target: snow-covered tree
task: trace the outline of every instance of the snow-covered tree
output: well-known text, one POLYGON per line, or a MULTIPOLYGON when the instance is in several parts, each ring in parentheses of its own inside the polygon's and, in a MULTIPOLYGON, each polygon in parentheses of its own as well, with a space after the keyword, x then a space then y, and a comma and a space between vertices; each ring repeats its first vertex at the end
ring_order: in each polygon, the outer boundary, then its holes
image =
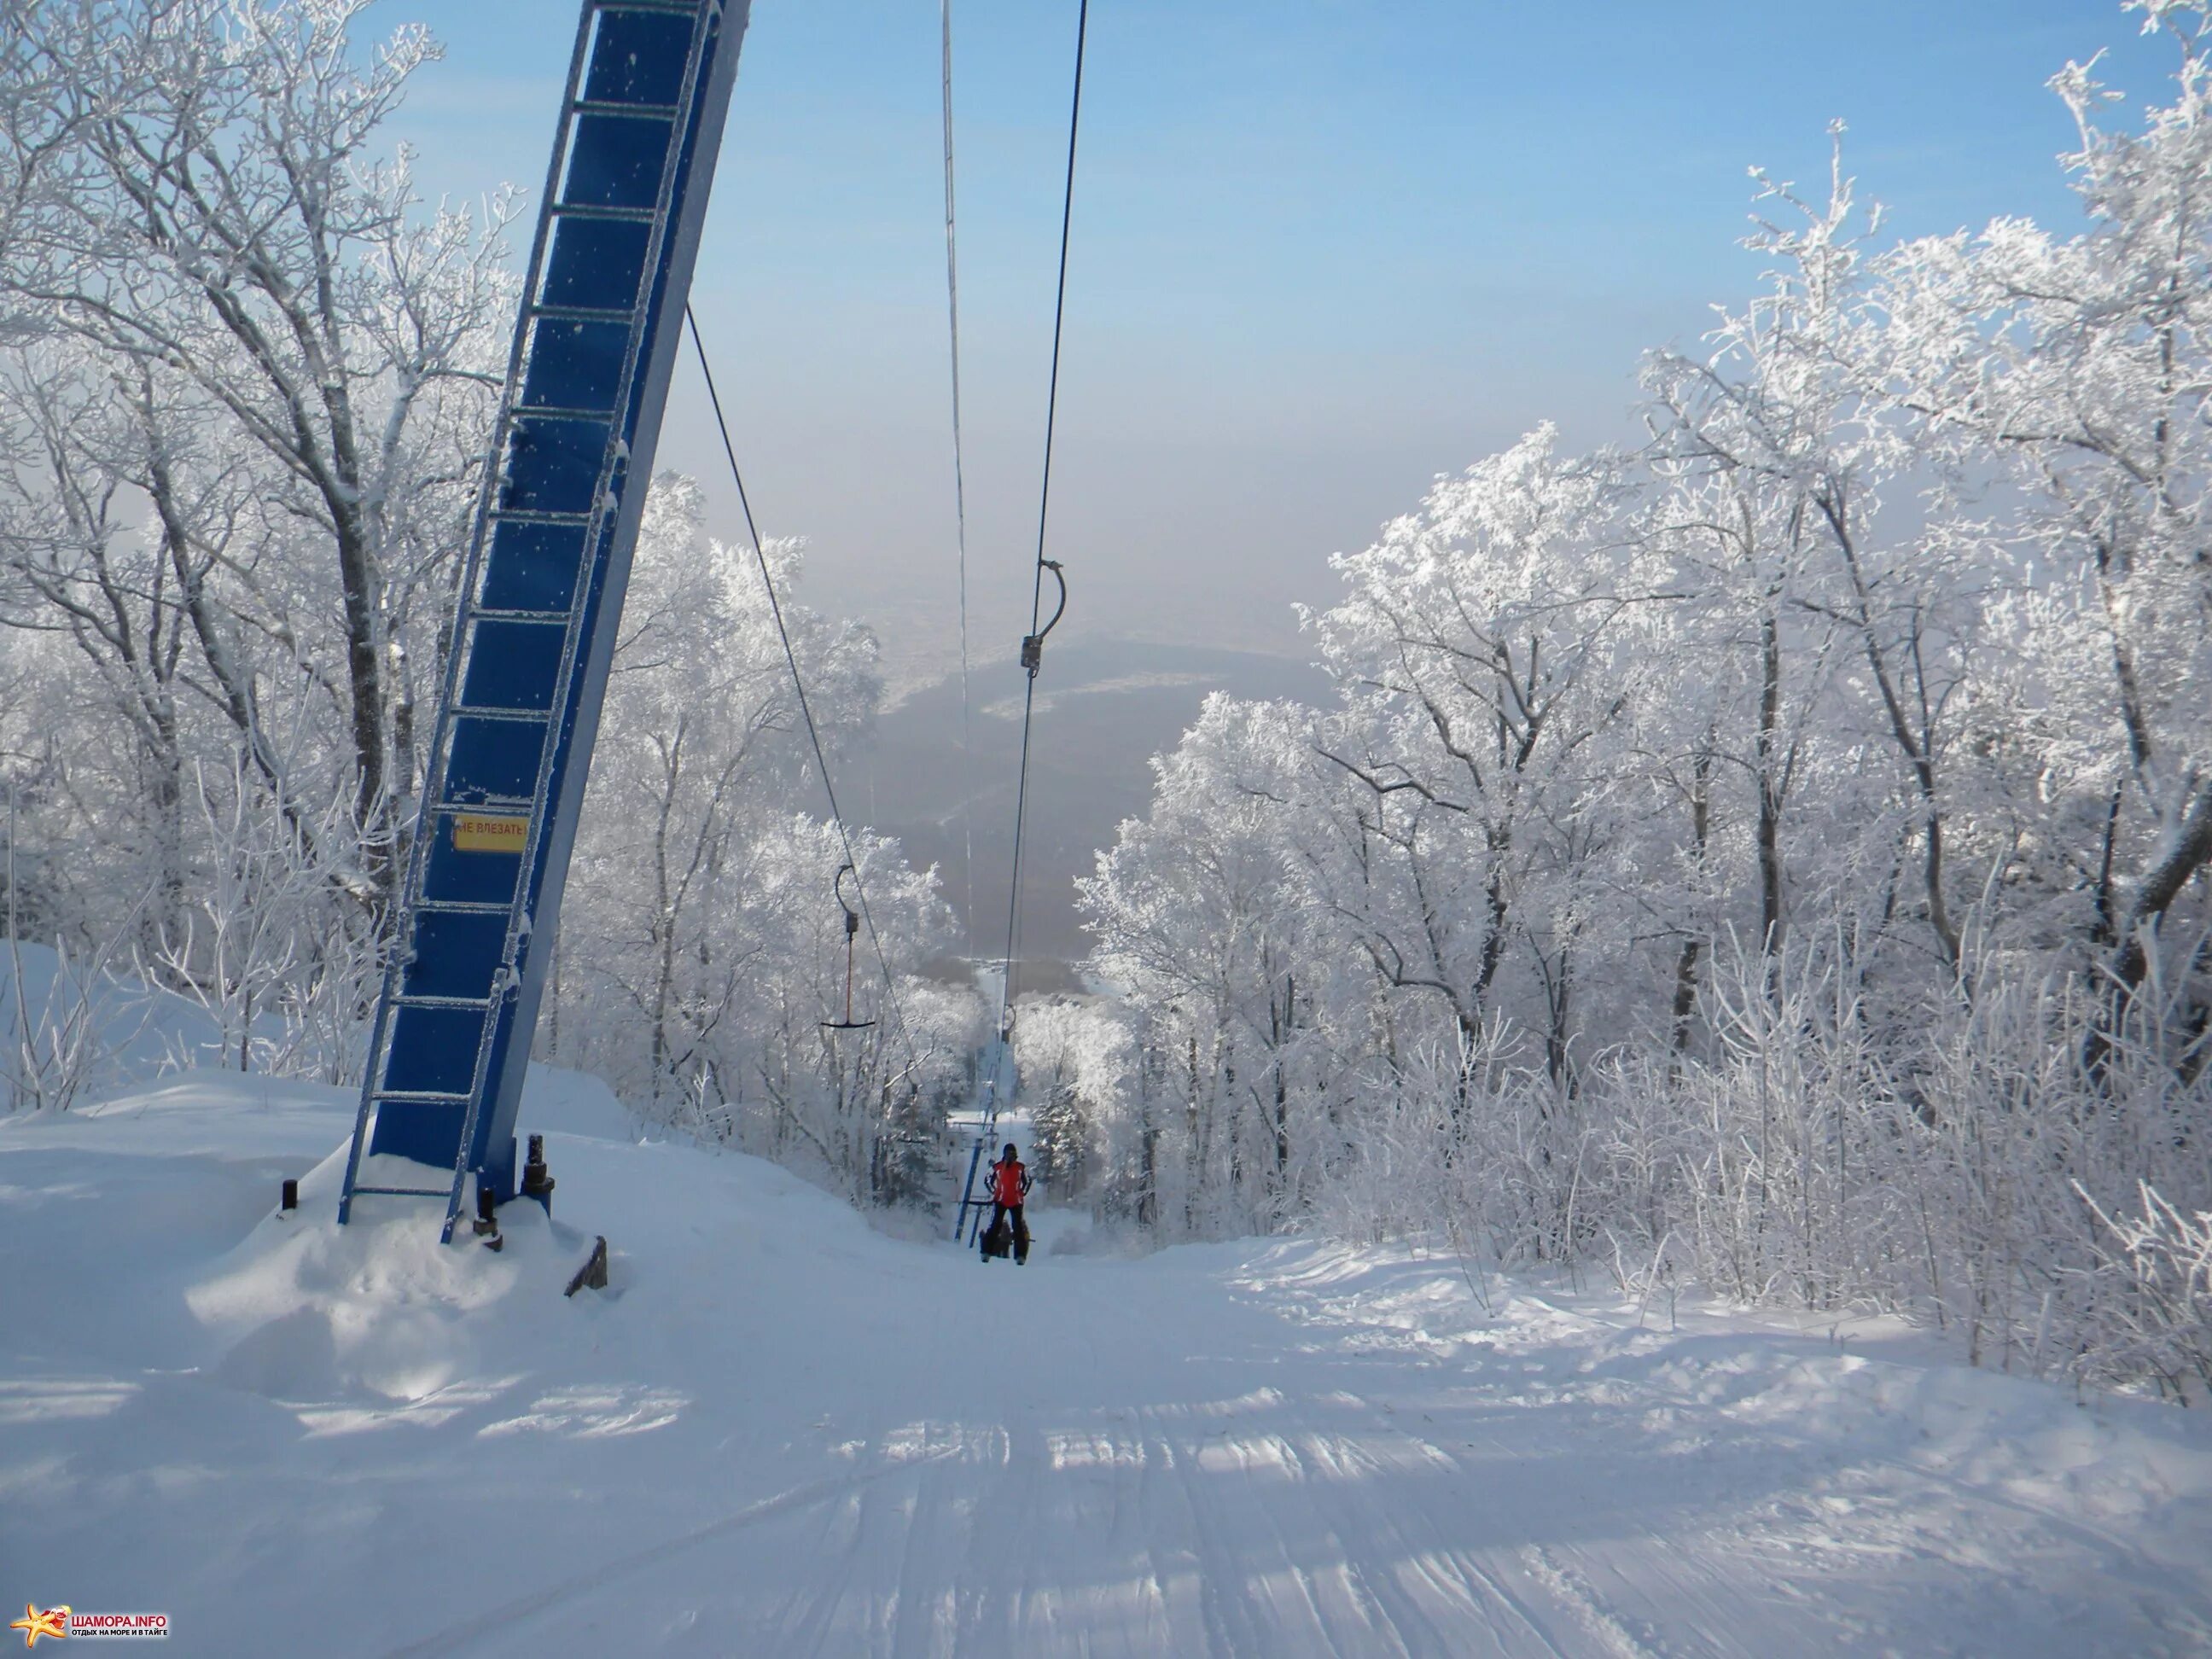
POLYGON ((255 674, 289 667, 302 695, 330 702, 331 760, 356 818, 366 895, 385 903, 404 863, 396 833, 416 781, 418 695, 426 661, 434 662, 486 446, 512 301, 501 237, 511 198, 495 197, 486 222, 464 211, 422 210, 400 151, 380 150, 381 129, 434 46, 418 25, 368 48, 356 36, 363 0, 58 0, 28 9, 14 25, 9 51, 58 103, 35 127, 5 129, 8 173, 46 180, 10 223, 0 291, 16 331, 58 333, 81 348, 87 386, 120 392, 138 429, 110 468, 152 500, 161 535, 199 579, 170 601, 210 612, 196 641, 202 671, 250 752, 261 748, 255 674), (224 477, 251 470, 251 508, 205 520, 193 512, 212 478, 187 453, 224 477))
POLYGON ((2202 692, 2212 666, 2212 574, 2203 555, 2212 450, 2205 415, 2212 337, 2212 60, 2207 58, 2208 14, 2200 7, 2143 0, 2132 6, 2177 45, 2177 100, 2151 114, 2141 133, 2112 132, 2097 118, 2114 97, 2087 66, 2070 65, 2051 82, 2076 118, 2081 146, 2066 161, 2090 223, 2069 238, 2019 219, 1997 220, 1981 233, 1911 242, 1888 258, 1885 276, 1895 398, 1920 419, 1925 437, 2001 474, 2026 500, 2011 528, 2032 557, 2039 603, 2020 610, 2021 650, 2051 665, 2033 688, 2062 717, 2045 723, 2055 805, 2102 831, 2082 860, 2092 896, 2089 927, 2112 981, 2129 993, 2144 982, 2162 937, 2181 951, 2171 966, 2187 973, 2196 927, 2166 924, 2212 856, 2212 713, 2202 692))
MULTIPOLYGON (((706 537, 697 486, 669 474, 656 480, 641 532, 563 915, 558 969, 543 1036, 555 1058, 589 1065, 645 1111, 817 1167, 872 1197, 886 1183, 886 1138, 905 1147, 937 1133, 951 1078, 961 1070, 975 1007, 926 990, 921 968, 945 941, 949 919, 930 873, 912 871, 890 842, 857 836, 858 884, 838 880, 846 852, 834 826, 802 813, 821 789, 775 620, 753 554, 706 537), (852 938, 852 1020, 873 1024, 839 1032, 823 1024, 847 1020, 846 900, 865 891, 868 927, 852 938)), ((802 567, 795 544, 766 549, 792 641, 832 763, 866 734, 878 694, 874 640, 863 629, 824 619, 789 597, 802 567)))
POLYGON ((1319 1220, 1364 1234, 1410 1229, 1520 1259, 1601 1258, 1626 1274, 1694 1272, 1736 1296, 1908 1308, 1960 1328, 1977 1357, 2188 1390, 2203 1352, 2204 1301, 2186 1288, 2212 1190, 2212 579, 2205 558, 2212 272, 2212 20, 2199 4, 2137 0, 2179 52, 2178 98, 2130 133, 2101 125, 2110 96, 2079 66, 2053 82, 2081 124, 2072 172, 2088 225, 2069 237, 2021 222, 1882 249, 1838 156, 1821 196, 1759 179, 1754 246, 1771 262, 1765 289, 1700 344, 1646 362, 1648 446, 1632 456, 1565 457, 1547 428, 1438 485, 1367 550, 1337 560, 1342 595, 1306 615, 1339 695, 1322 709, 1211 702, 1081 891, 1100 977, 1119 992, 1156 1223, 1170 1231, 1319 1220))

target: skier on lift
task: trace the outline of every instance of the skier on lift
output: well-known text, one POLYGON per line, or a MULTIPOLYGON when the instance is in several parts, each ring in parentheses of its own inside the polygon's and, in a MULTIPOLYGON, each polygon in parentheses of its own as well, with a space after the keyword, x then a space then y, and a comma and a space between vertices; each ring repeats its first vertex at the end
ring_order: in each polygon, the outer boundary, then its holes
POLYGON ((1015 1143, 1006 1143, 1002 1158, 990 1167, 990 1194, 994 1212, 985 1239, 984 1258, 1006 1253, 1006 1222, 1011 1216, 1012 1255, 1018 1265, 1025 1265, 1030 1241, 1024 1214, 1024 1204, 1032 1181, 1024 1165, 1018 1160, 1015 1143))

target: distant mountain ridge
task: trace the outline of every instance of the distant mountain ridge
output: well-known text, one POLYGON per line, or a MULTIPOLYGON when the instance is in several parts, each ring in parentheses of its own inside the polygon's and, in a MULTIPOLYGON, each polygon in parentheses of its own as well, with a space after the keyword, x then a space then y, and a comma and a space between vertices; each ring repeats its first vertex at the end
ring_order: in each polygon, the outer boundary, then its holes
MULTIPOLYGON (((1120 821, 1147 811, 1152 792, 1151 757, 1174 747, 1213 690, 1243 698, 1325 701, 1332 691, 1321 670, 1295 659, 1210 647, 1108 639, 1048 646, 1036 692, 1024 843, 1020 955, 1074 961, 1089 948, 1075 915, 1073 878, 1093 872, 1097 852, 1111 845, 1120 821)), ((956 676, 910 693, 880 717, 873 747, 854 766, 858 814, 880 832, 899 836, 914 864, 939 866, 945 896, 966 929, 971 895, 967 836, 973 831, 973 954, 994 958, 1004 951, 1024 680, 1019 665, 1000 661, 971 672, 972 767, 963 767, 960 685, 956 676)))

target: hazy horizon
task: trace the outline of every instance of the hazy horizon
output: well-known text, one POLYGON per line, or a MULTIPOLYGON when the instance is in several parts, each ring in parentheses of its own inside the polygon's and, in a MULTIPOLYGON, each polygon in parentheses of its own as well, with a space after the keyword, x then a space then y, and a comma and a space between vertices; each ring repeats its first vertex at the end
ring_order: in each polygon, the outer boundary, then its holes
MULTIPOLYGON (((2171 56, 2106 0, 1860 8, 1851 21, 1736 3, 1575 15, 1437 1, 1375 15, 1352 5, 1092 8, 1050 539, 1073 590, 1062 639, 1124 637, 1299 655, 1292 603, 1331 599, 1330 554, 1361 548, 1429 486, 1548 418, 1576 445, 1630 440, 1638 354, 1697 339, 1716 304, 1741 305, 1756 286, 1747 167, 1824 186, 1832 118, 1850 123, 1845 160, 1900 235, 1976 226, 2004 213, 2058 222, 2077 212, 2054 158, 2074 137, 2067 111, 2043 83, 2069 60, 2112 48, 2104 73, 2137 108, 2159 96, 2171 56)), ((763 533, 808 539, 804 602, 872 625, 899 688, 944 674, 957 659, 935 5, 760 1, 753 9, 694 292, 763 533)), ((954 7, 972 659, 1009 664, 1026 623, 1075 9, 991 3, 954 7)), ((472 199, 505 181, 539 188, 570 34, 518 0, 450 7, 386 0, 371 21, 426 21, 447 46, 398 117, 426 195, 472 199)), ((673 390, 659 460, 702 481, 714 534, 739 534, 734 500, 688 353, 673 390)))

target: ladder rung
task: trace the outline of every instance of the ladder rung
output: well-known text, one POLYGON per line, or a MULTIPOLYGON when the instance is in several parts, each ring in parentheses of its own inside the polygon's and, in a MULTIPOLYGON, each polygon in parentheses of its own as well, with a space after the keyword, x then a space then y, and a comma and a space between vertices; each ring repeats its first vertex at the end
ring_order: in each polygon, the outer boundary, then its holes
POLYGON ((556 215, 580 219, 612 221, 650 224, 655 222, 659 216, 655 208, 650 207, 635 208, 564 203, 556 203, 550 210, 556 215))
POLYGON ((491 523, 532 524, 561 526, 588 526, 594 515, 593 511, 564 512, 504 508, 495 507, 487 516, 491 523))
POLYGON ((357 1185, 352 1188, 352 1195, 358 1196, 364 1194, 450 1198, 450 1188, 407 1188, 357 1185))
POLYGON ((530 318, 558 321, 605 322, 615 321, 634 321, 636 315, 635 307, 591 307, 571 305, 538 305, 526 307, 530 318))
POLYGON ((696 16, 699 9, 696 0, 600 0, 594 9, 600 12, 611 11, 655 13, 696 16))
POLYGON ((604 421, 615 412, 611 407, 594 409, 573 406, 531 404, 518 404, 516 412, 535 417, 584 421, 604 421))
POLYGON ((483 1011, 494 1006, 494 999, 489 997, 476 998, 403 993, 392 996, 392 1006, 483 1011))
POLYGON ((677 106, 633 103, 613 100, 578 100, 568 106, 576 114, 624 116, 672 121, 679 114, 677 106))
POLYGON ((372 1099, 378 1103, 413 1104, 466 1104, 471 1097, 466 1092, 439 1091, 409 1091, 379 1090, 373 1094, 372 1099))
POLYGON ((547 724, 550 719, 550 711, 525 709, 494 705, 472 705, 456 702, 449 710, 451 716, 494 720, 520 723, 547 724))
MULTIPOLYGON (((507 915, 513 908, 509 903, 500 902, 477 902, 440 900, 422 897, 415 900, 410 908, 416 913, 477 915, 507 915)), ((445 807, 439 808, 458 813, 468 809, 445 807)))
POLYGON ((467 608, 465 620, 516 621, 543 623, 564 623, 574 615, 573 611, 565 610, 537 610, 479 606, 467 608))

